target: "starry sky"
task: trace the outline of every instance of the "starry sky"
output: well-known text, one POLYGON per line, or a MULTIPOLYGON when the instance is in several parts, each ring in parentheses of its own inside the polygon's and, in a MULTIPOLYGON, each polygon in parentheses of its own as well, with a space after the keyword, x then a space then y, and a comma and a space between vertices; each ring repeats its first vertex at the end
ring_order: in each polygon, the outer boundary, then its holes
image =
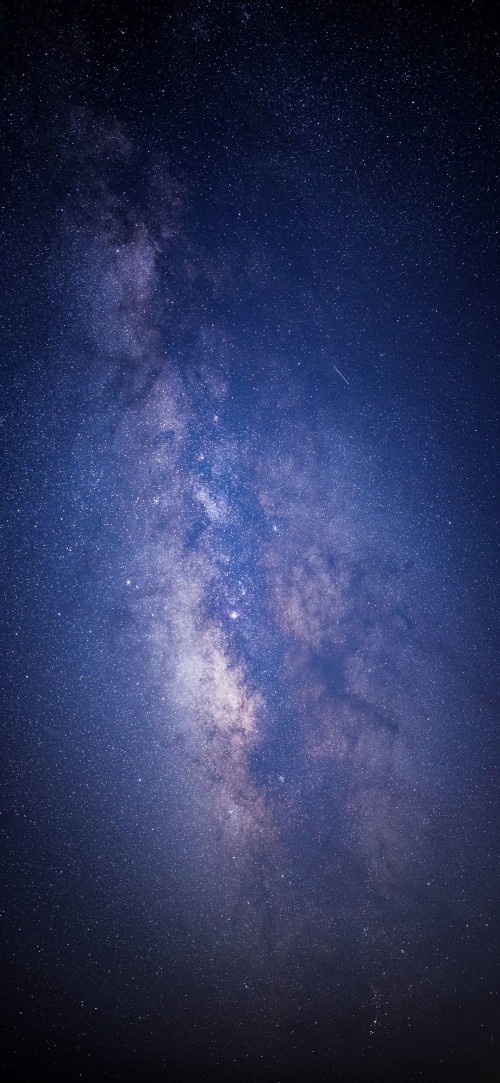
POLYGON ((2 1080, 98 1080, 371 1081, 495 1081, 499 1071, 499 846, 499 378, 495 363, 497 304, 496 76, 494 23, 482 1, 439 4, 204 0, 142 4, 20 2, 2 7, 1 348, 2 792, 2 1080))

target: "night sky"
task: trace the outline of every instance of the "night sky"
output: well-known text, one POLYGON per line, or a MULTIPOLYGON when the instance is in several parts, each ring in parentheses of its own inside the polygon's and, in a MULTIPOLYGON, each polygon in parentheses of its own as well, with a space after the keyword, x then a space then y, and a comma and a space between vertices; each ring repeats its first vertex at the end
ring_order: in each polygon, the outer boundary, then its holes
POLYGON ((9 0, 0 11, 2 92, 1 219, 1 440, 2 930, 2 1081, 158 1081, 179 1080, 495 1083, 500 1077, 499 876, 499 375, 496 363, 498 197, 494 18, 481 1, 447 4, 203 0, 140 4, 9 0))

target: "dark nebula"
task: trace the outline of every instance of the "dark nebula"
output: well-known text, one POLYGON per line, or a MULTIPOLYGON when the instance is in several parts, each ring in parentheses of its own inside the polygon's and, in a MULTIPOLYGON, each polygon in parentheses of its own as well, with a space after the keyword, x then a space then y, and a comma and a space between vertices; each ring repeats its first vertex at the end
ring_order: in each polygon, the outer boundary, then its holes
POLYGON ((242 3, 223 0, 137 5, 47 2, 3 6, 2 307, 2 626, 3 1024, 2 1081, 40 1080, 425 1081, 492 1083, 500 1077, 498 943, 499 384, 496 363, 495 27, 485 4, 242 3))

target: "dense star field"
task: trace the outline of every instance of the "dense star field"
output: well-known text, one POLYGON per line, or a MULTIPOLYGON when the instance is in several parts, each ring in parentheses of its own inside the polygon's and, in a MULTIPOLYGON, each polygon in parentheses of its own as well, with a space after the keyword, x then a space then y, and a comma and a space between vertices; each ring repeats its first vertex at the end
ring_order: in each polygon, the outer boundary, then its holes
POLYGON ((2 906, 3 1080, 168 1080, 469 1081, 491 1083, 499 1078, 499 614, 497 541, 499 513, 499 377, 495 366, 497 229, 494 27, 484 4, 236 3, 229 0, 141 4, 6 4, 2 14, 2 541, 2 906))

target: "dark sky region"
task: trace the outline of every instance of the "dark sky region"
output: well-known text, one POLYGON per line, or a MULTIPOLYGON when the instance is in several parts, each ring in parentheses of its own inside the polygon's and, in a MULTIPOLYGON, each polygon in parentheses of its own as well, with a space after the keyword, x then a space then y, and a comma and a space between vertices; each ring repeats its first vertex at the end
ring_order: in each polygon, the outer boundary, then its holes
POLYGON ((18 2, 2 4, 1 310, 2 854, 2 1081, 287 1081, 493 1083, 499 1079, 499 615, 497 543, 499 512, 499 378, 495 363, 497 230, 495 34, 493 8, 483 3, 213 2, 18 2))

